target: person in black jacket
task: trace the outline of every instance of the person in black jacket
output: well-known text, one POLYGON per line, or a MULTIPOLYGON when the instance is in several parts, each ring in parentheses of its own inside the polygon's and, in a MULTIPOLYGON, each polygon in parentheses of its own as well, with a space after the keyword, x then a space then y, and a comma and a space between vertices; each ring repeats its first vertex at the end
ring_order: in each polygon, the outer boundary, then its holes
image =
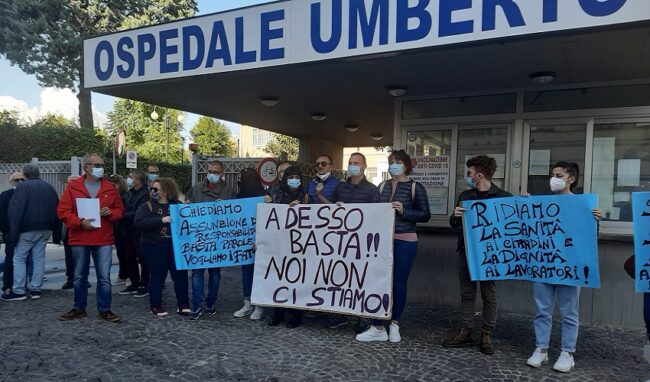
MULTIPOLYGON (((118 262, 118 275, 116 279, 112 281, 112 285, 118 285, 125 284, 129 276, 127 263, 126 250, 126 237, 127 233, 122 220, 115 224, 114 228, 115 246, 118 262)), ((114 174, 107 178, 108 181, 114 184, 119 193, 124 205, 126 205, 129 197, 129 188, 127 183, 120 175, 114 174)))
POLYGON ((13 196, 17 184, 25 181, 25 177, 22 172, 15 172, 10 175, 10 182, 11 188, 0 193, 0 231, 3 236, 3 241, 5 244, 5 259, 3 275, 3 280, 2 293, 9 293, 13 285, 13 260, 15 243, 12 242, 10 238, 10 229, 8 211, 9 203, 13 196))
POLYGON ((127 184, 131 186, 126 200, 124 217, 120 222, 121 229, 126 233, 125 238, 125 249, 128 274, 132 284, 117 293, 121 295, 126 295, 133 294, 137 297, 146 297, 149 293, 147 289, 149 278, 149 272, 146 263, 141 255, 140 238, 140 233, 137 227, 134 227, 134 217, 139 207, 149 200, 149 188, 146 174, 141 169, 132 169, 127 179, 127 184))
POLYGON ((427 222, 431 217, 428 198, 425 187, 408 177, 413 167, 410 156, 403 150, 392 151, 389 157, 389 169, 392 179, 381 183, 379 189, 379 203, 390 203, 395 211, 395 226, 393 238, 393 297, 392 320, 388 326, 388 334, 385 328, 385 321, 375 320, 370 328, 356 337, 357 341, 381 341, 400 342, 399 321, 406 305, 408 278, 417 254, 418 237, 416 231, 416 224, 427 222))
MULTIPOLYGON (((234 317, 239 318, 249 316, 251 320, 261 320, 264 311, 263 307, 251 305, 250 298, 251 297, 254 272, 254 264, 242 265, 242 282, 244 298, 244 305, 234 313, 234 317)), ((247 198, 264 196, 266 202, 270 202, 271 198, 262 186, 260 177, 254 168, 247 168, 240 171, 240 179, 238 183, 239 190, 236 198, 247 198)))
POLYGON ((159 316, 167 315, 162 303, 162 291, 168 271, 172 277, 178 307, 177 313, 181 314, 189 312, 189 300, 187 271, 176 269, 170 226, 171 221, 170 212, 170 205, 179 203, 178 198, 180 193, 176 182, 170 178, 159 178, 150 186, 150 196, 151 200, 140 205, 135 215, 134 224, 142 235, 142 254, 147 264, 150 274, 148 289, 150 294, 150 305, 152 314, 159 316))
MULTIPOLYGON (((293 206, 300 204, 300 200, 304 200, 305 192, 301 184, 301 172, 299 167, 295 166, 291 166, 285 170, 279 187, 273 195, 271 195, 273 203, 282 204, 286 204, 293 206)), ((294 328, 300 326, 302 319, 302 311, 296 309, 280 308, 275 308, 273 318, 268 324, 275 327, 286 320, 286 324, 287 328, 294 328)))
POLYGON ((461 207, 461 202, 469 200, 480 200, 513 196, 511 194, 501 189, 491 182, 493 176, 497 168, 496 159, 485 155, 479 155, 469 159, 466 163, 468 170, 465 178, 468 189, 460 194, 454 212, 450 217, 450 224, 458 233, 457 251, 459 255, 459 277, 461 292, 461 302, 460 327, 448 336, 443 342, 444 347, 452 348, 469 346, 473 345, 472 331, 477 285, 480 285, 483 307, 482 318, 483 322, 481 334, 480 349, 483 354, 489 355, 494 354, 495 350, 491 338, 496 323, 497 311, 496 286, 495 281, 472 281, 470 277, 464 242, 462 226, 462 219, 465 209, 461 207))
POLYGON ((54 231, 57 236, 54 241, 60 241, 60 223, 56 214, 59 198, 54 188, 40 178, 40 172, 37 166, 33 164, 26 164, 22 171, 27 181, 19 183, 9 204, 8 215, 10 228, 10 240, 15 243, 14 256, 14 276, 12 292, 2 294, 2 299, 8 301, 24 300, 27 298, 25 284, 27 277, 26 260, 31 251, 33 262, 33 272, 29 285, 30 294, 32 299, 40 298, 45 266, 45 251, 48 240, 54 231))

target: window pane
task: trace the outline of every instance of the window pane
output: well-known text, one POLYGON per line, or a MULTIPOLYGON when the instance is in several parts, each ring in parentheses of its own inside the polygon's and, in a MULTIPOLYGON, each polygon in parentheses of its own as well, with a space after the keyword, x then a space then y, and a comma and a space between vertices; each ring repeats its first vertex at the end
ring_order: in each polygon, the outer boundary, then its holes
POLYGON ((467 174, 467 169, 465 163, 472 157, 478 155, 487 155, 496 159, 497 165, 497 170, 493 177, 492 182, 499 187, 503 189, 507 181, 506 176, 506 159, 509 125, 500 125, 480 128, 477 126, 464 126, 470 128, 460 128, 458 136, 458 145, 456 169, 456 191, 455 200, 457 200, 460 193, 468 188, 463 177, 467 174))
POLYGON ((578 125, 536 126, 531 126, 530 131, 528 175, 527 186, 528 193, 535 195, 552 194, 549 183, 550 175, 550 167, 554 162, 564 161, 577 163, 580 171, 577 186, 573 193, 582 193, 586 135, 586 127, 583 123, 578 125))
POLYGON ((630 85, 610 87, 601 87, 555 90, 543 90, 525 93, 524 100, 524 112, 533 112, 559 110, 571 110, 601 108, 644 106, 650 104, 650 84, 642 84, 640 85, 630 85))
POLYGON ((604 220, 628 222, 632 220, 631 201, 631 192, 650 191, 650 122, 643 123, 630 123, 596 124, 594 128, 594 136, 592 182, 592 192, 598 194, 598 204, 605 214, 604 220))
POLYGON ((449 186, 450 170, 449 166, 450 162, 452 130, 434 130, 436 131, 416 132, 409 132, 407 135, 407 151, 415 165, 411 178, 423 184, 426 188, 432 215, 448 215, 449 186))

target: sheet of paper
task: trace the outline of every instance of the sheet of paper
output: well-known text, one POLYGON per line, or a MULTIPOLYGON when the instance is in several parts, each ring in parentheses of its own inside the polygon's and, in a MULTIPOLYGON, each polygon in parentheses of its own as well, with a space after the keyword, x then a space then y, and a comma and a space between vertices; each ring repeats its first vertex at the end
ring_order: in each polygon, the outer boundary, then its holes
POLYGON ((530 150, 529 161, 529 175, 549 175, 550 160, 551 154, 551 150, 530 150))
POLYGON ((617 186, 634 186, 638 187, 640 184, 640 166, 641 162, 640 159, 619 159, 618 162, 618 169, 617 186))
POLYGON ((77 212, 79 218, 88 219, 95 219, 91 223, 93 227, 100 228, 101 226, 100 207, 99 198, 77 198, 76 201, 77 212))

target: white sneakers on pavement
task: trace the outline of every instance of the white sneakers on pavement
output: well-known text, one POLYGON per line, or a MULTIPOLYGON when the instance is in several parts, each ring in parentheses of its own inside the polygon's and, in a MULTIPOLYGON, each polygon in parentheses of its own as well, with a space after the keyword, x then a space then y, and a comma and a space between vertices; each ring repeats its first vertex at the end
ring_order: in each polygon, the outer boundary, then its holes
POLYGON ((264 312, 264 308, 260 306, 255 306, 254 309, 253 313, 250 315, 250 319, 253 320, 258 320, 262 319, 264 312))
POLYGON ((401 341, 401 338, 399 330, 399 325, 393 322, 389 325, 388 334, 388 340, 393 343, 397 343, 401 341))
POLYGON ((570 353, 562 351, 558 359, 554 365, 553 370, 560 372, 567 373, 571 371, 575 367, 575 363, 573 357, 570 353))
POLYGON ((251 315, 254 311, 254 307, 251 304, 249 300, 244 300, 244 304, 243 307, 238 310, 239 311, 234 312, 234 317, 239 318, 240 318, 251 315))
POLYGON ((540 367, 544 364, 548 362, 549 358, 546 349, 536 348, 536 349, 533 354, 527 361, 527 365, 535 368, 539 368, 540 367))
POLYGON ((370 326, 370 328, 360 334, 356 335, 356 340, 361 342, 382 341, 388 341, 389 337, 384 327, 380 327, 370 326))

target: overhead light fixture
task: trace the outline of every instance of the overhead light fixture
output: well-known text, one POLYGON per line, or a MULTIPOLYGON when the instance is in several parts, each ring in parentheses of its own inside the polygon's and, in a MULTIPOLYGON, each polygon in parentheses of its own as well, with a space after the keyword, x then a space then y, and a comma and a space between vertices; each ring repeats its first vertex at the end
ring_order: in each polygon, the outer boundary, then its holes
POLYGON ((399 86, 390 86, 392 87, 388 87, 387 90, 390 95, 394 97, 400 97, 405 95, 407 91, 407 88, 399 86))
POLYGON ((323 113, 311 113, 311 116, 312 120, 317 121, 322 121, 326 119, 327 118, 327 114, 323 113))
POLYGON ((349 125, 345 125, 345 129, 349 132, 355 132, 359 129, 358 125, 352 124, 347 124, 349 125))
POLYGON ((264 106, 271 107, 275 106, 278 102, 279 101, 278 98, 274 97, 262 97, 261 96, 260 101, 264 106))
POLYGON ((383 135, 381 134, 371 134, 370 136, 372 140, 377 141, 379 141, 383 139, 383 135))
POLYGON ((530 73, 529 75, 529 79, 535 83, 541 85, 547 84, 551 82, 557 77, 557 73, 550 71, 541 71, 539 72, 530 73))

